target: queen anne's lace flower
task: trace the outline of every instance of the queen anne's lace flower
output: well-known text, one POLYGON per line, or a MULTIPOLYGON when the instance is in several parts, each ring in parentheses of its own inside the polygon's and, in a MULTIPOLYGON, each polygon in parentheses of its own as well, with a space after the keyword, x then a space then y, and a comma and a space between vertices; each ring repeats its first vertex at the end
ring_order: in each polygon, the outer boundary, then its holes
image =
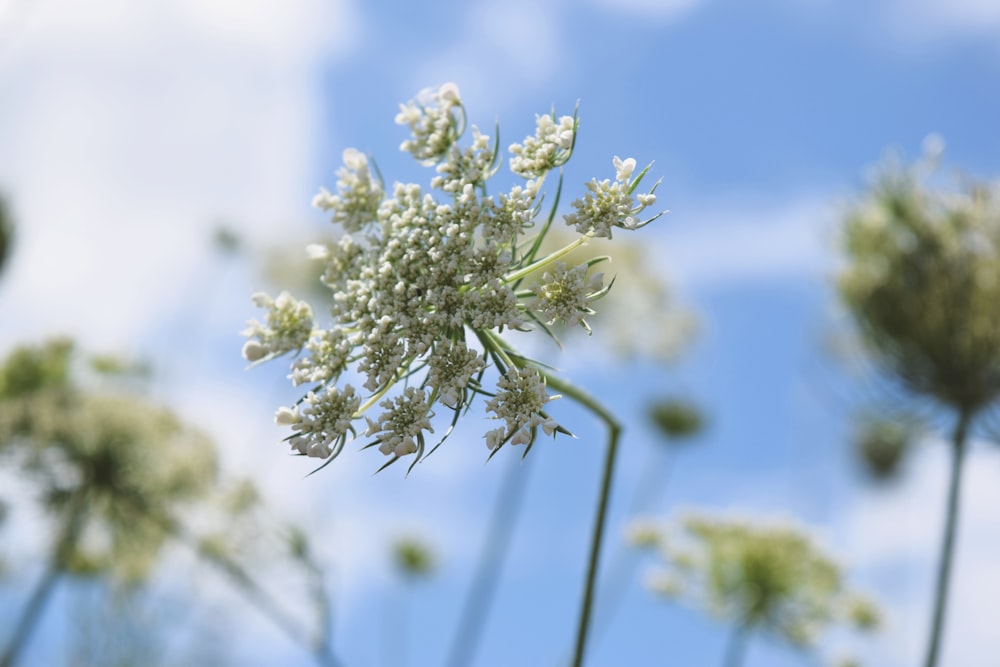
POLYGON ((250 321, 242 335, 252 338, 243 346, 243 356, 249 361, 253 362, 301 349, 308 339, 313 327, 313 310, 307 303, 297 300, 287 292, 283 292, 275 299, 262 292, 253 295, 252 300, 259 307, 269 309, 266 325, 256 321, 250 321))
POLYGON ((386 455, 393 454, 398 457, 416 452, 422 445, 424 431, 434 432, 429 420, 430 407, 426 400, 428 395, 423 391, 409 386, 400 397, 379 403, 385 410, 376 421, 368 420, 369 427, 365 436, 378 438, 379 450, 386 455))
POLYGON ((582 322, 584 316, 595 313, 588 305, 588 299, 596 292, 602 289, 602 274, 596 272, 591 280, 587 280, 587 265, 581 265, 570 268, 563 262, 557 262, 550 271, 543 274, 540 284, 536 290, 537 298, 535 307, 550 325, 560 320, 571 326, 582 322))
POLYGON ((637 184, 629 180, 635 167, 635 159, 629 158, 623 161, 616 156, 613 161, 616 171, 616 180, 591 181, 585 185, 589 191, 584 197, 573 202, 573 206, 576 212, 566 216, 566 224, 575 227, 579 233, 602 237, 611 238, 613 228, 636 229, 650 221, 641 222, 637 216, 644 209, 655 202, 655 196, 652 192, 640 195, 638 205, 632 195, 632 191, 637 184))
MULTIPOLYGON (((499 157, 489 139, 473 127, 470 146, 458 146, 466 116, 456 85, 446 84, 402 106, 396 122, 408 126, 412 135, 401 148, 435 170, 429 191, 414 183, 395 183, 387 189, 365 155, 351 148, 345 151, 335 194, 322 190, 314 202, 329 213, 343 235, 333 242, 309 245, 307 255, 322 266, 321 281, 332 297, 318 312, 333 317, 332 327, 317 326, 311 306, 284 293, 274 299, 264 294, 253 295, 255 304, 268 310, 266 323, 250 322, 243 354, 251 363, 294 351, 289 376, 294 386, 313 385, 295 406, 279 408, 274 421, 294 431, 288 440, 295 451, 309 456, 334 457, 357 432, 355 421, 367 423, 364 436, 392 461, 412 453, 419 461, 436 412, 450 413, 452 426, 471 408, 476 395, 487 397, 486 409, 506 424, 485 434, 491 450, 506 444, 531 444, 539 427, 548 435, 562 429, 542 411, 549 400, 545 378, 553 378, 537 363, 514 352, 499 336, 507 329, 529 330, 534 325, 551 335, 547 325, 559 321, 585 325, 591 302, 608 291, 599 272, 588 277, 589 263, 573 266, 558 260, 586 240, 582 237, 547 257, 540 252, 542 238, 557 215, 553 209, 536 237, 530 237, 543 199, 539 188, 546 173, 568 161, 576 139, 576 116, 538 116, 535 136, 511 147, 510 167, 527 180, 505 192, 487 195, 487 181, 496 173, 499 157), (337 386, 345 375, 361 375, 362 396, 350 385, 337 386)), ((565 220, 586 235, 609 235, 612 227, 642 226, 635 215, 655 199, 651 191, 634 202, 631 193, 646 172, 634 177, 635 160, 615 158, 616 182, 591 183, 591 192, 565 220)))
POLYGON ((396 117, 396 123, 408 126, 413 136, 401 144, 401 150, 411 153, 417 160, 432 162, 446 155, 457 138, 461 129, 454 113, 461 112, 462 107, 458 89, 454 83, 448 83, 437 89, 425 89, 418 95, 417 100, 400 106, 400 112, 396 117))
POLYGON ((467 186, 482 185, 490 175, 495 156, 489 145, 489 137, 482 134, 474 125, 471 129, 473 136, 473 144, 464 150, 455 145, 450 148, 446 161, 438 165, 436 170, 439 175, 433 178, 431 182, 431 188, 439 188, 446 192, 455 193, 460 192, 467 186))
POLYGON ((439 401, 449 407, 454 408, 463 402, 464 390, 472 379, 484 366, 484 361, 477 351, 469 349, 462 343, 455 343, 447 346, 443 351, 439 351, 430 357, 428 381, 431 386, 436 387, 439 392, 439 401))
POLYGON ((496 418, 505 420, 506 429, 496 429, 486 434, 486 445, 493 450, 508 438, 512 444, 528 444, 531 440, 531 430, 541 425, 546 434, 552 434, 558 426, 554 420, 542 415, 543 407, 553 398, 548 395, 545 384, 536 368, 526 368, 518 370, 509 370, 497 383, 498 390, 496 396, 488 401, 486 407, 496 418))
POLYGON ((347 148, 343 154, 344 165, 338 171, 338 195, 333 195, 324 188, 314 199, 313 206, 332 212, 332 222, 342 225, 345 231, 350 233, 359 231, 375 220, 379 205, 384 195, 381 182, 373 179, 369 169, 366 156, 355 149, 347 148))
POLYGON ((569 116, 562 116, 557 123, 553 114, 536 116, 536 134, 532 137, 527 137, 522 144, 512 144, 509 149, 512 154, 510 161, 510 168, 514 173, 527 179, 540 177, 552 169, 565 163, 570 157, 575 140, 576 126, 576 118, 569 116))
POLYGON ((347 384, 342 392, 333 386, 319 393, 309 392, 304 399, 305 408, 300 411, 296 408, 279 408, 274 420, 280 425, 289 425, 296 433, 287 439, 294 450, 311 457, 328 458, 349 430, 355 413, 360 404, 360 397, 355 394, 354 388, 347 384))

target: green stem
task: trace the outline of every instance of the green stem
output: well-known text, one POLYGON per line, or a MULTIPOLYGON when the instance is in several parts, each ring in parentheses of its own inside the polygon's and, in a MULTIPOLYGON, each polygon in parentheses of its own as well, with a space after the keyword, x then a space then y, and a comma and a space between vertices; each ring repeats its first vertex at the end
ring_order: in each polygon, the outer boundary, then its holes
POLYGON ((942 539, 936 583, 932 625, 924 667, 936 667, 940 650, 953 556, 957 527, 963 463, 967 442, 968 431, 973 415, 971 410, 963 408, 959 414, 951 442, 952 448, 950 479, 947 504, 945 529, 942 539))
MULTIPOLYGON (((628 549, 619 541, 617 549, 613 552, 597 595, 595 641, 599 641, 606 633, 616 616, 628 587, 628 580, 635 567, 639 555, 635 549, 628 549)), ((634 517, 652 508, 658 495, 663 493, 673 469, 675 451, 658 448, 650 451, 635 490, 627 516, 634 517)))
POLYGON ((589 235, 582 236, 560 249, 553 252, 539 260, 532 263, 504 277, 504 282, 509 283, 513 283, 550 264, 568 254, 577 248, 585 244, 591 237, 589 235))
POLYGON ((723 663, 723 667, 740 667, 743 663, 746 651, 747 640, 749 635, 749 629, 746 624, 741 623, 735 626, 727 642, 723 663))
POLYGON ((604 422, 608 429, 608 445, 605 457, 599 498, 594 520, 593 531, 574 651, 572 662, 573 667, 581 667, 583 663, 596 585, 600 554, 610 496, 618 443, 621 432, 621 426, 611 413, 588 394, 573 385, 543 371, 539 370, 549 386, 583 406, 604 422))
POLYGON ((512 458, 496 500, 488 534, 480 553, 479 561, 460 616, 460 621, 453 640, 447 664, 452 667, 461 667, 474 663, 475 652, 499 581, 504 561, 508 553, 514 526, 518 518, 526 480, 525 469, 535 457, 526 457, 523 465, 516 459, 512 458))
POLYGON ((52 557, 41 579, 36 586, 26 606, 19 619, 9 643, 0 659, 0 667, 13 667, 22 651, 26 646, 59 579, 65 571, 66 561, 75 545, 83 528, 85 512, 84 493, 76 492, 70 500, 65 518, 54 546, 52 557))

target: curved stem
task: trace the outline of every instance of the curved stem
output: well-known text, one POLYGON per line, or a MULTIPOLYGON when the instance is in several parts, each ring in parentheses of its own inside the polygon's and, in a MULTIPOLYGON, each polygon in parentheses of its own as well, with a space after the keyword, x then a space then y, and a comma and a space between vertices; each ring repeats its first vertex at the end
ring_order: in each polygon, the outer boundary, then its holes
POLYGON ((604 422, 608 429, 608 444, 604 462, 600 492, 594 520, 593 530, 575 645, 572 663, 573 667, 581 667, 584 657, 591 613, 593 604, 599 560, 609 501, 619 438, 621 433, 621 426, 611 413, 588 394, 573 385, 540 370, 548 385, 587 409, 604 422))
POLYGON ((956 535, 961 487, 962 470, 967 441, 968 430, 973 415, 971 410, 961 409, 952 438, 952 452, 949 491, 948 493, 945 528, 942 538, 936 582, 932 625, 924 667, 936 667, 939 655, 949 588, 950 575, 956 535))
POLYGON ((447 664, 452 667, 461 667, 472 664, 480 636, 499 581, 499 577, 507 554, 514 526, 518 520, 526 477, 524 469, 534 457, 525 457, 522 464, 516 459, 512 459, 496 499, 488 534, 482 548, 472 583, 468 591, 450 651, 447 664))

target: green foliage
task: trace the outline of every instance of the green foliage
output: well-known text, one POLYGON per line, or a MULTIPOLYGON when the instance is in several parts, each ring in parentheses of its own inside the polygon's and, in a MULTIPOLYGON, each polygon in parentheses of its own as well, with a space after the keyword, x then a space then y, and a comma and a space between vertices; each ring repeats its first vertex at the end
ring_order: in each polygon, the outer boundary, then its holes
POLYGON ((649 580, 652 590, 661 595, 686 599, 743 630, 765 632, 796 646, 811 646, 828 626, 845 622, 863 629, 872 629, 878 625, 878 613, 875 606, 845 589, 841 568, 800 529, 791 525, 767 524, 689 514, 681 520, 679 528, 664 530, 649 524, 636 526, 631 539, 636 546, 655 549, 663 559, 663 567, 649 580))
POLYGON ((933 398, 947 406, 973 414, 1000 396, 1000 247, 1000 188, 995 184, 968 183, 960 192, 934 191, 924 186, 920 168, 903 169, 895 166, 885 169, 879 181, 849 212, 842 232, 848 265, 840 277, 840 291, 865 340, 881 365, 915 394, 933 398))

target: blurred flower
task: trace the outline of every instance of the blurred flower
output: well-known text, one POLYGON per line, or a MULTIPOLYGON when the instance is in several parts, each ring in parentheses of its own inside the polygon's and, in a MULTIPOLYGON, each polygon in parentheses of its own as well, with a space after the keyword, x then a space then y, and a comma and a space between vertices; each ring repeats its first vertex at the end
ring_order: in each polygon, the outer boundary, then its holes
POLYGON ((635 546, 654 550, 662 560, 662 566, 649 577, 649 589, 660 595, 683 598, 733 625, 734 633, 730 651, 740 650, 747 636, 754 632, 766 633, 796 646, 811 646, 817 641, 819 634, 829 626, 846 623, 863 630, 875 629, 879 623, 878 611, 873 604, 846 589, 840 567, 815 544, 801 528, 791 525, 761 523, 689 513, 674 527, 659 527, 647 521, 630 534, 635 546))
POLYGON ((933 192, 922 185, 920 171, 889 168, 866 196, 848 212, 842 232, 848 263, 839 280, 841 294, 876 360, 911 391, 957 410, 978 411, 1000 397, 1000 288, 1000 184, 973 184, 960 193, 933 192))
POLYGON ((857 453, 867 472, 877 480, 888 480, 896 475, 901 463, 913 444, 916 437, 917 426, 901 417, 895 419, 873 415, 862 418, 857 428, 855 443, 857 453))
POLYGON ((648 411, 648 416, 661 434, 671 441, 689 438, 698 435, 705 427, 703 414, 697 404, 682 398, 664 398, 652 404, 648 411))
MULTIPOLYGON (((326 624, 310 634, 308 622, 290 619, 241 560, 254 559, 258 570, 268 542, 253 511, 261 505, 255 487, 245 480, 219 486, 216 449, 205 435, 181 421, 171 410, 136 395, 135 386, 114 384, 149 375, 146 367, 101 354, 90 362, 101 374, 87 376, 70 340, 54 340, 43 345, 19 347, 0 363, 0 459, 34 487, 36 499, 52 521, 52 538, 46 567, 20 617, 13 637, 0 658, 2 664, 13 664, 37 620, 57 580, 66 575, 105 579, 121 588, 134 589, 147 582, 162 559, 168 541, 184 544, 219 569, 253 604, 321 660, 330 664, 326 624), (186 520, 197 515, 199 533, 186 520)), ((320 573, 301 546, 282 556, 316 580, 320 573)))
POLYGON ((429 576, 435 568, 434 556, 426 545, 418 539, 410 537, 397 540, 393 546, 393 559, 398 571, 408 578, 416 579, 429 576))
MULTIPOLYGON (((951 469, 932 620, 925 663, 929 667, 936 666, 939 654, 955 540, 964 454, 977 418, 998 404, 1000 397, 1000 254, 1000 183, 978 183, 968 180, 958 192, 934 191, 924 185, 926 168, 936 166, 942 149, 939 139, 927 142, 928 155, 912 169, 891 165, 846 216, 842 237, 848 264, 840 275, 840 293, 875 361, 889 375, 915 396, 932 400, 954 413, 955 424, 951 439, 951 469)), ((897 433, 895 440, 872 439, 868 445, 888 462, 904 441, 897 433)))

